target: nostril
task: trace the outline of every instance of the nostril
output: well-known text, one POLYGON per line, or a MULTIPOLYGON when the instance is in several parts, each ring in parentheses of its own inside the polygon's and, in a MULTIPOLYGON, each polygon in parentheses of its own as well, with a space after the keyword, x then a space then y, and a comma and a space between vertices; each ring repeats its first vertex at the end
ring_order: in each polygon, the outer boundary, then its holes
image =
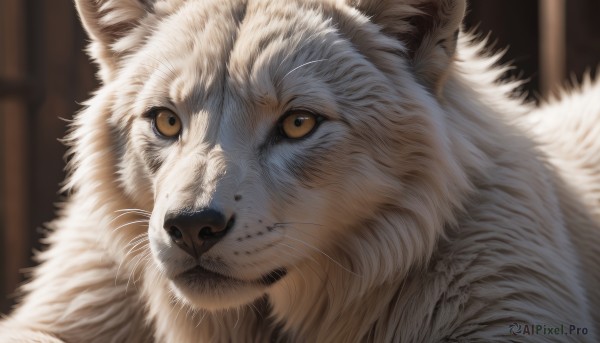
POLYGON ((178 241, 182 240, 183 236, 182 232, 175 226, 171 226, 167 231, 167 232, 172 239, 176 241, 178 241))
POLYGON ((211 237, 215 236, 215 232, 214 232, 212 227, 207 227, 209 226, 201 228, 198 234, 198 238, 202 240, 205 239, 211 238, 211 237))
POLYGON ((205 226, 200 229, 198 233, 198 239, 204 240, 214 238, 219 238, 226 234, 226 233, 235 223, 235 216, 232 216, 225 226, 205 226))

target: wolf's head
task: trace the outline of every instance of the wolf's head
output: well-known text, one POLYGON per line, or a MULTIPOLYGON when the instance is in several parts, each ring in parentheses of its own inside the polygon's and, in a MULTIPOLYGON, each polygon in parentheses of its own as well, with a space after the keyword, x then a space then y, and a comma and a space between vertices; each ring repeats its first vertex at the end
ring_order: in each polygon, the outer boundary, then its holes
POLYGON ((348 275, 348 289, 362 290, 401 275, 412 266, 427 259, 443 226, 451 217, 467 181, 452 158, 440 103, 445 79, 451 68, 465 1, 453 0, 352 1, 180 0, 76 0, 80 16, 92 40, 90 54, 100 66, 101 89, 79 118, 73 135, 92 145, 107 140, 104 156, 76 142, 72 185, 77 189, 93 183, 99 192, 118 184, 120 201, 128 198, 128 206, 152 211, 147 231, 152 259, 179 298, 200 309, 225 308, 247 303, 267 293, 289 295, 303 279, 312 278, 327 284, 334 275, 348 275))

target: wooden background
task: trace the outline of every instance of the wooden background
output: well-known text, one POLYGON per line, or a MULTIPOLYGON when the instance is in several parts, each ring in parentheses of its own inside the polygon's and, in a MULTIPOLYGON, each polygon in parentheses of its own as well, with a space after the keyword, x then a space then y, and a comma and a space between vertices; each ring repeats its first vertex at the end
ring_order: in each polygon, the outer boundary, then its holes
MULTIPOLYGON (((57 140, 65 134, 65 122, 59 118, 70 119, 97 84, 94 75, 95 69, 82 51, 87 39, 81 29, 71 0, 0 0, 0 313, 6 313, 14 299, 14 289, 23 279, 22 269, 33 265, 30 258, 33 249, 39 249, 40 228, 54 216, 55 205, 61 198, 58 185, 62 181, 65 149, 57 140)), ((468 28, 478 26, 478 32, 486 33, 490 31, 498 49, 511 45, 504 61, 512 61, 517 67, 513 75, 530 79, 527 87, 533 97, 538 97, 542 89, 550 88, 565 78, 567 71, 581 76, 586 68, 596 66, 600 59, 600 25, 596 17, 600 10, 600 1, 594 0, 567 1, 563 0, 472 0, 466 23, 468 28), (552 19, 548 25, 539 19, 540 8, 545 17, 552 19), (539 32, 553 32, 545 35, 539 32)))

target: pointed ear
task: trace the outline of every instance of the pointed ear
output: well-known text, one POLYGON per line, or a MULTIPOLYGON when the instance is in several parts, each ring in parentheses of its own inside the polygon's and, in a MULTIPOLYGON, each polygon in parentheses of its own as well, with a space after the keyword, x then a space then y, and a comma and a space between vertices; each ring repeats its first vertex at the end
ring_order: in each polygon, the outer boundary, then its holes
POLYGON ((142 19, 147 16, 151 9, 153 1, 143 0, 75 0, 76 7, 83 25, 91 40, 88 50, 89 55, 100 65, 99 75, 102 81, 106 82, 112 79, 118 59, 139 42, 143 37, 130 36, 133 29, 137 27, 142 19))
POLYGON ((383 32, 400 40, 407 49, 407 54, 419 79, 428 87, 437 92, 443 82, 451 62, 454 57, 459 33, 466 6, 466 0, 351 0, 354 6, 379 26, 383 32))

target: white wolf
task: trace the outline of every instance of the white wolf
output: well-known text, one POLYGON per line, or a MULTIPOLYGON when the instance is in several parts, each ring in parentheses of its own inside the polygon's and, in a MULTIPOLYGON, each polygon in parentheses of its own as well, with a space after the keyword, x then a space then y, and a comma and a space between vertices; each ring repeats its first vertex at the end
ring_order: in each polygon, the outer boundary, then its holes
POLYGON ((446 0, 269 1, 265 0, 76 0, 77 9, 92 40, 90 54, 99 65, 102 86, 76 118, 70 135, 69 198, 46 241, 50 247, 38 256, 40 261, 17 308, 1 325, 0 341, 89 342, 269 342, 416 342, 597 341, 600 310, 600 87, 589 84, 549 110, 536 110, 509 95, 515 85, 495 83, 503 71, 493 68, 496 58, 480 56, 482 45, 459 31, 466 1, 446 0))

